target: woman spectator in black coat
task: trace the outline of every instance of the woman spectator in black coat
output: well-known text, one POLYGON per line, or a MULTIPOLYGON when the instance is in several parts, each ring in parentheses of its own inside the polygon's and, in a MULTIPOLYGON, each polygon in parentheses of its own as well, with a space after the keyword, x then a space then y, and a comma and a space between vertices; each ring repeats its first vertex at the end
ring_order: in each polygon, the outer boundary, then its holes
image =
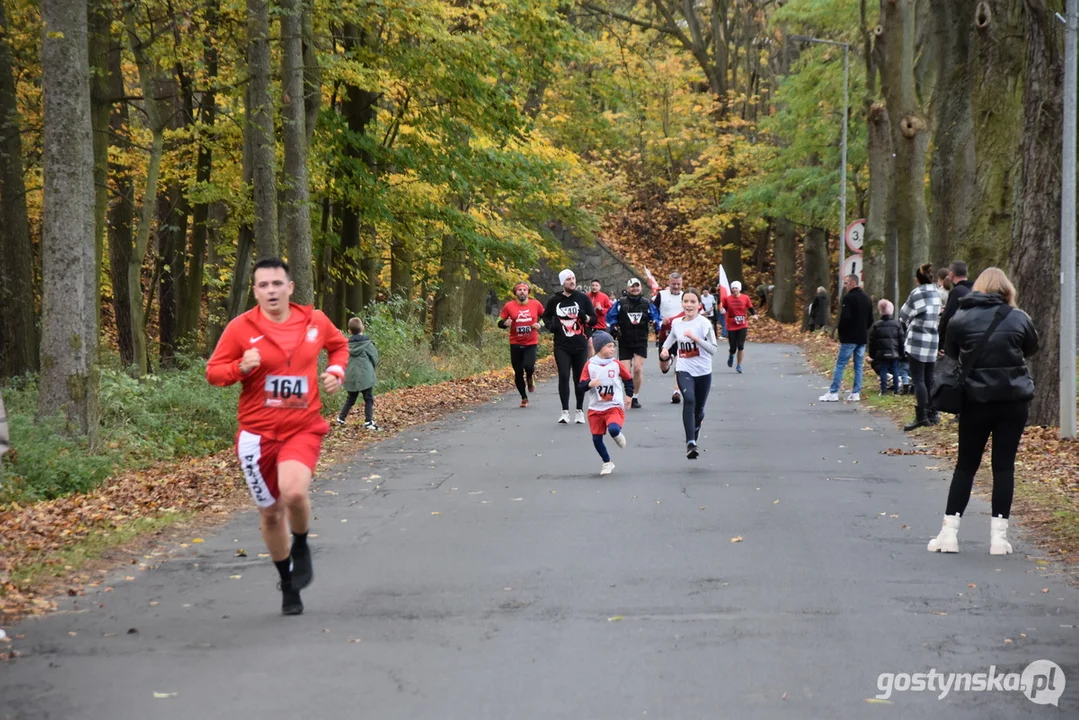
POLYGON ((990 436, 993 440, 992 455, 993 482, 990 555, 1003 555, 1013 552, 1007 534, 1014 489, 1015 460, 1028 415, 1029 404, 1034 394, 1034 384, 1025 360, 1038 350, 1038 334, 1029 316, 1017 308, 1015 287, 999 268, 988 268, 978 277, 971 292, 959 301, 959 310, 950 322, 944 352, 963 367, 969 364, 987 330, 998 314, 1003 317, 970 368, 964 387, 963 411, 959 417, 959 442, 957 462, 950 488, 942 530, 927 546, 930 552, 958 552, 957 533, 961 516, 968 503, 974 479, 990 436))

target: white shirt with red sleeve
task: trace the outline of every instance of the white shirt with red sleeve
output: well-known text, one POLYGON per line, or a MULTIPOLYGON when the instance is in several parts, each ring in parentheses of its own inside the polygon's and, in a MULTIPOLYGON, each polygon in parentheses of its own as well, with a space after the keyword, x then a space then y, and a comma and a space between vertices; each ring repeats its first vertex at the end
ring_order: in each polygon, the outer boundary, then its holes
POLYGON ((583 370, 580 378, 580 382, 598 379, 602 382, 597 386, 588 389, 588 412, 602 412, 614 408, 623 408, 625 400, 624 382, 632 379, 632 375, 620 361, 614 358, 605 358, 595 355, 590 360, 583 370))
POLYGON ((206 376, 211 385, 225 387, 241 381, 242 389, 238 410, 239 429, 271 439, 286 438, 303 431, 324 432, 329 428, 320 414, 319 373, 318 368, 320 352, 325 349, 329 356, 328 372, 343 380, 349 355, 347 340, 324 313, 309 306, 290 304, 290 317, 282 323, 272 322, 256 307, 231 321, 222 335, 207 365, 206 376), (246 375, 240 373, 239 364, 246 351, 257 347, 262 363, 246 375))

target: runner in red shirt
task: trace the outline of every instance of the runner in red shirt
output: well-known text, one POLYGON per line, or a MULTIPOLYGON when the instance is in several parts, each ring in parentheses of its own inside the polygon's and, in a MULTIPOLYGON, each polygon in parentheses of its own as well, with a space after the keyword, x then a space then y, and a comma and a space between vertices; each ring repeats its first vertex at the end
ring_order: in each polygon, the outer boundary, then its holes
POLYGON ((260 510, 262 536, 281 578, 282 614, 297 615, 304 611, 299 592, 314 578, 307 538, 310 514, 308 491, 329 424, 320 415, 319 383, 328 394, 341 388, 349 355, 346 338, 321 311, 288 302, 294 289, 287 264, 276 258, 257 262, 252 273, 257 307, 230 321, 208 363, 206 377, 212 385, 223 387, 242 382, 236 448, 247 485, 260 510), (329 367, 319 376, 317 359, 324 348, 329 353, 329 367))
POLYGON ((539 301, 529 298, 530 286, 525 282, 519 282, 514 288, 515 300, 506 303, 501 311, 498 326, 502 328, 509 328, 511 364, 514 370, 515 385, 521 397, 520 408, 528 407, 528 393, 536 391, 533 379, 536 360, 536 354, 539 337, 540 319, 544 312, 544 307, 539 301))
POLYGON ((734 366, 737 353, 737 364, 736 369, 739 374, 743 372, 742 364, 746 339, 748 332, 748 319, 750 315, 756 316, 756 312, 749 297, 741 292, 741 285, 740 281, 733 281, 730 286, 731 293, 723 299, 722 305, 726 312, 726 319, 730 352, 727 363, 728 367, 734 366))
POLYGON ((600 279, 593 279, 590 284, 590 292, 586 294, 592 302, 596 313, 596 321, 594 325, 588 329, 589 341, 589 356, 591 357, 595 352, 591 338, 593 332, 602 330, 606 331, 608 326, 607 324, 606 315, 613 304, 612 300, 606 293, 602 292, 602 285, 600 279))

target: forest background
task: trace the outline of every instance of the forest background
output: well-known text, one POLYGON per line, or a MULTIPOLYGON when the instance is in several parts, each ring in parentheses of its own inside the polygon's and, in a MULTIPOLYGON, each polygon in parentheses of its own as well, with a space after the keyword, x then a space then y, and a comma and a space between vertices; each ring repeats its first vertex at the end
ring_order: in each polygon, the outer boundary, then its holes
POLYGON ((351 314, 362 314, 388 358, 380 389, 461 377, 505 362, 485 310, 521 277, 565 260, 552 226, 600 239, 636 265, 713 286, 720 261, 731 279, 775 285, 768 311, 779 321, 796 324, 820 284, 837 296, 841 182, 848 198, 846 222, 866 218, 865 281, 871 296, 903 302, 919 263, 967 260, 974 275, 991 264, 1009 271, 1042 337, 1031 423, 1056 423, 1063 27, 1054 17, 1064 0, 276 0, 0 0, 0 374, 19 448, 7 461, 3 501, 49 498, 93 488, 119 465, 209 453, 229 444, 235 395, 205 388, 200 365, 229 320, 250 306, 249 267, 259 257, 284 255, 292 265, 298 303, 313 303, 343 327, 351 314), (803 35, 849 46, 848 157, 841 169, 844 47, 806 43, 803 35))

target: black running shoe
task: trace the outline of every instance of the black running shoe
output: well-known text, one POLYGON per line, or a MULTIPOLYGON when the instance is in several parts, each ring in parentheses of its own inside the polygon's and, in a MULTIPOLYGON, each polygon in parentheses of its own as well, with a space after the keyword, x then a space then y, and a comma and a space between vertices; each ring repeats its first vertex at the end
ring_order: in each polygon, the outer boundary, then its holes
POLYGON ((677 391, 672 394, 671 403, 674 404, 679 404, 681 401, 681 393, 677 391))
POLYGON ((633 397, 631 401, 631 408, 635 409, 639 409, 642 407, 639 401, 636 397, 633 397))
POLYGON ((297 590, 303 589, 310 585, 313 580, 313 571, 310 547, 305 543, 298 547, 294 541, 291 551, 292 568, 291 573, 291 585, 297 590))
POLYGON ((294 589, 291 583, 280 583, 279 581, 278 586, 282 593, 282 614, 288 616, 299 615, 303 613, 304 607, 298 589, 294 589))
POLYGON ((691 442, 687 444, 687 458, 692 460, 693 459, 697 459, 699 454, 696 443, 691 442))

